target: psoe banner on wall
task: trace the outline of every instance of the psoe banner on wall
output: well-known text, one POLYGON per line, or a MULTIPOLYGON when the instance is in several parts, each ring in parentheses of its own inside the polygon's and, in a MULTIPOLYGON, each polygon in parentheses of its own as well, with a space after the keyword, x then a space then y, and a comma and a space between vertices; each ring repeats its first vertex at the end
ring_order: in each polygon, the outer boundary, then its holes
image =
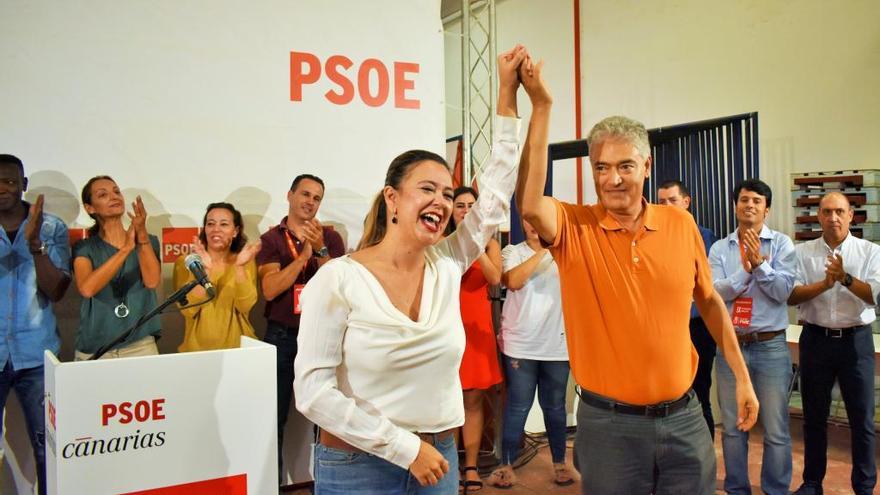
POLYGON ((440 153, 444 150, 443 38, 439 0, 291 0, 184 2, 89 0, 73 3, 37 0, 0 2, 0 109, 16 118, 0 120, 0 152, 19 155, 31 180, 27 198, 45 193, 46 209, 76 228, 93 224, 80 205, 80 190, 91 176, 112 175, 129 203, 140 194, 148 211, 148 230, 157 237, 164 228, 199 226, 209 202, 232 202, 244 215, 245 233, 253 239, 283 218, 288 209, 286 194, 295 176, 308 172, 324 179, 326 190, 318 216, 325 225, 334 225, 350 247, 357 246, 371 199, 382 189, 386 168, 396 155, 416 147, 440 153))
POLYGON ((121 359, 62 363, 47 350, 45 359, 47 488, 49 494, 232 495, 260 495, 277 491, 277 459, 275 359, 275 347, 243 336, 241 348, 235 349, 121 359))

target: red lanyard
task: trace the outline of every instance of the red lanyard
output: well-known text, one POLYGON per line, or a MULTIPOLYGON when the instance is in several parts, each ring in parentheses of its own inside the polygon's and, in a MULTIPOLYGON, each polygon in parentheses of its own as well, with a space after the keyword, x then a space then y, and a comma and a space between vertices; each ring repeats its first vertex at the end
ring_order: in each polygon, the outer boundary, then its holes
MULTIPOLYGON (((293 258, 295 260, 298 258, 299 254, 296 248, 292 237, 288 229, 280 227, 278 228, 282 228, 288 247, 293 258)), ((296 278, 295 283, 305 278, 305 274, 306 270, 309 260, 307 260, 302 269, 296 278)))
POLYGON ((292 237, 290 233, 287 229, 282 228, 291 254, 295 261, 298 257, 298 252, 293 241, 292 237))

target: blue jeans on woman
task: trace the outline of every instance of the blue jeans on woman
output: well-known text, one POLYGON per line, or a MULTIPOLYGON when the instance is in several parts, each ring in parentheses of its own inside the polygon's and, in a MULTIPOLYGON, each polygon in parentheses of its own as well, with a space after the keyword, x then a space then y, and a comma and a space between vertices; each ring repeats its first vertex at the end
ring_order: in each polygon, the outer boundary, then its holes
POLYGON ((454 439, 451 435, 434 446, 449 463, 449 470, 435 486, 422 486, 410 472, 379 457, 370 454, 330 448, 320 444, 316 444, 314 459, 315 495, 348 495, 352 494, 365 495, 457 495, 459 486, 458 465, 458 453, 454 439))
POLYGON ((512 464, 518 457, 526 420, 532 407, 537 387, 539 403, 541 407, 551 452, 553 463, 564 463, 566 446, 566 420, 565 399, 569 373, 569 361, 547 361, 513 358, 502 354, 505 372, 507 396, 504 411, 502 437, 502 464, 512 464))
MULTIPOLYGON (((760 406, 758 419, 763 429, 763 456, 761 466, 761 490, 768 495, 788 494, 792 478, 792 445, 789 426, 788 391, 792 378, 792 364, 785 333, 766 341, 739 345, 760 406)), ((726 473, 724 488, 729 495, 752 494, 748 471, 748 432, 737 430, 736 380, 723 354, 716 361, 716 376, 719 403, 722 413, 723 429, 722 446, 726 473)))

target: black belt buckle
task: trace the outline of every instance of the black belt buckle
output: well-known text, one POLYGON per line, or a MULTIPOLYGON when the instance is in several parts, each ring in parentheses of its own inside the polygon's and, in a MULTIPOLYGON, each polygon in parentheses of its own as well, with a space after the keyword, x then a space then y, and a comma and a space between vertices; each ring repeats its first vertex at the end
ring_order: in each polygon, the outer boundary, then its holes
POLYGON ((660 404, 645 406, 645 416, 655 418, 659 417, 662 418, 666 417, 670 414, 671 404, 670 402, 666 402, 660 404))
POLYGON ((842 338, 844 334, 844 329, 825 328, 825 336, 829 338, 842 338))

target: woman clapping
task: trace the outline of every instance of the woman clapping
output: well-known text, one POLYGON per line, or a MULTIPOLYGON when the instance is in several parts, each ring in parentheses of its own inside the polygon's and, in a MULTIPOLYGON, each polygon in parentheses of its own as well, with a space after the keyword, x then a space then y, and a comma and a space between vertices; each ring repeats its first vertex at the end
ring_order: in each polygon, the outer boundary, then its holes
MULTIPOLYGON (((198 285, 189 293, 188 302, 191 307, 182 309, 185 320, 185 332, 183 341, 178 350, 182 352, 234 348, 240 347, 241 336, 255 337, 253 328, 249 320, 249 313, 257 300, 255 255, 259 251, 260 242, 249 244, 243 230, 242 214, 230 203, 221 202, 210 204, 203 218, 202 230, 193 243, 193 252, 199 255, 216 292, 215 298, 206 304, 197 304, 207 298, 204 288, 198 285)), ((194 279, 184 263, 185 257, 179 257, 174 265, 173 284, 176 290, 194 279)))

